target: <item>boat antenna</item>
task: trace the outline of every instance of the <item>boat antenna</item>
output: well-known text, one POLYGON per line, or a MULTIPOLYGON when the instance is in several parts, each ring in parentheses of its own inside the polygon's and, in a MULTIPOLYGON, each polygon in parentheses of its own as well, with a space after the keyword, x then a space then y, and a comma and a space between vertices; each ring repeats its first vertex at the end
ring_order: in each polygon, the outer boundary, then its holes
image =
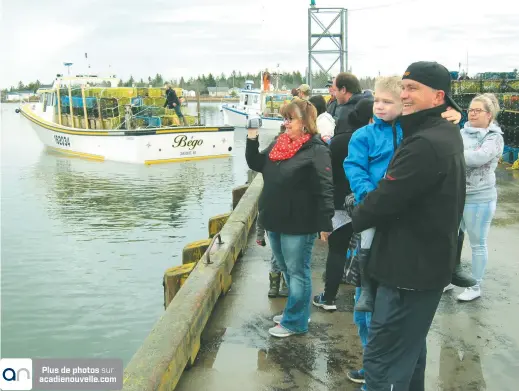
POLYGON ((68 70, 68 75, 70 75, 70 66, 71 66, 74 64, 70 62, 64 62, 64 66, 66 66, 68 70))

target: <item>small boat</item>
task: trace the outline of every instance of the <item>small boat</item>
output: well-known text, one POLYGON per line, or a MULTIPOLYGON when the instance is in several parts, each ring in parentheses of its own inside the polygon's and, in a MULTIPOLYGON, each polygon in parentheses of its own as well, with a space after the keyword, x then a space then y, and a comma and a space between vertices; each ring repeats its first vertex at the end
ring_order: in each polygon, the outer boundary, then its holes
MULTIPOLYGON (((180 161, 230 156, 234 146, 234 126, 206 126, 201 123, 200 115, 194 116, 181 112, 186 120, 185 126, 173 109, 164 108, 165 98, 165 89, 148 87, 118 87, 119 79, 112 77, 103 78, 96 75, 83 75, 69 76, 57 75, 51 88, 38 89, 39 102, 23 102, 17 110, 29 121, 43 144, 54 151, 96 160, 106 160, 147 165, 180 161)), ((175 89, 178 97, 182 99, 182 89, 175 89)))
POLYGON ((279 130, 284 118, 278 113, 281 106, 292 99, 292 94, 288 91, 270 91, 266 88, 256 89, 253 88, 253 81, 247 80, 244 88, 239 91, 239 103, 225 102, 222 103, 221 108, 224 118, 224 124, 236 127, 245 127, 249 115, 260 116, 262 120, 262 128, 279 130))

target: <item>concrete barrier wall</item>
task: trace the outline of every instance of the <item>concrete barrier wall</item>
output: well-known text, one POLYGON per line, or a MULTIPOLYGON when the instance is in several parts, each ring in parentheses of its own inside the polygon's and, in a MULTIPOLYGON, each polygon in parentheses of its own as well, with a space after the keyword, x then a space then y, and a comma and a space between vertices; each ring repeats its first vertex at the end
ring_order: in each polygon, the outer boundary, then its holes
POLYGON ((220 295, 226 293, 230 287, 232 279, 231 273, 234 265, 239 256, 246 248, 248 236, 258 212, 258 201, 263 185, 262 175, 257 175, 246 190, 220 232, 222 244, 215 243, 200 259, 180 289, 176 293, 162 316, 157 322, 141 347, 136 353, 124 371, 123 391, 132 391, 174 390, 186 365, 192 365, 200 347, 200 336, 220 295), (207 264, 208 254, 212 263, 207 264))

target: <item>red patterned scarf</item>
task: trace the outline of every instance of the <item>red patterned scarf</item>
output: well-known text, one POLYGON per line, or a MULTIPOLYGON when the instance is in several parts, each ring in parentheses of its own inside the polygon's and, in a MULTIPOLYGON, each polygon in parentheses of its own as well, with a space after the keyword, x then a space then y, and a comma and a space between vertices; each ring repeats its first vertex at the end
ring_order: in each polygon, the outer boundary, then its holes
POLYGON ((287 133, 282 133, 278 138, 276 143, 269 154, 270 160, 275 161, 287 160, 294 156, 301 147, 306 142, 311 138, 311 134, 305 134, 299 138, 295 140, 291 140, 287 133))

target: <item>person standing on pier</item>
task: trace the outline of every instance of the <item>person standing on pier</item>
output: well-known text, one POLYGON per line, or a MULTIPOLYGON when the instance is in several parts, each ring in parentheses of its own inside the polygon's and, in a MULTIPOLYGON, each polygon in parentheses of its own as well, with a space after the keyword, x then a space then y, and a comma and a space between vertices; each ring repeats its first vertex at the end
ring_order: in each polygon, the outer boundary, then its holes
POLYGON ((262 173, 264 184, 259 201, 259 222, 266 230, 274 256, 286 278, 289 290, 288 299, 283 313, 272 318, 277 326, 270 328, 269 333, 276 337, 286 337, 307 332, 310 313, 310 303, 312 290, 311 267, 311 257, 313 246, 319 232, 331 232, 334 212, 333 186, 330 150, 318 135, 316 121, 317 111, 313 104, 306 100, 296 99, 283 109, 285 131, 263 151, 259 152, 258 124, 253 125, 254 119, 249 119, 246 149, 246 160, 250 169, 262 173))
POLYGON ((500 109, 499 104, 495 95, 487 93, 475 97, 472 101, 468 110, 468 120, 461 132, 465 150, 464 154, 467 167, 467 193, 462 222, 462 230, 467 232, 472 252, 472 274, 476 281, 474 285, 465 289, 457 298, 461 301, 471 301, 481 296, 481 284, 488 259, 487 239, 491 224, 497 205, 497 195, 495 171, 504 148, 503 132, 495 120, 500 109))
POLYGON ((426 338, 445 286, 451 282, 456 261, 457 239, 465 202, 465 161, 461 136, 458 127, 441 117, 448 105, 462 111, 450 96, 450 72, 437 62, 418 62, 410 65, 402 77, 402 89, 403 113, 399 120, 403 131, 403 141, 394 156, 383 179, 353 210, 352 221, 354 232, 361 232, 372 227, 377 228, 371 248, 367 271, 376 287, 375 300, 364 358, 366 388, 370 391, 401 390, 423 391, 425 387, 426 338))
POLYGON ((323 292, 316 295, 313 299, 312 304, 327 311, 333 311, 337 309, 335 301, 344 272, 346 261, 346 256, 353 232, 350 219, 345 209, 344 202, 347 195, 351 193, 350 185, 345 175, 343 167, 344 160, 348 157, 350 140, 357 130, 365 126, 373 119, 373 100, 363 99, 358 102, 353 111, 349 113, 349 119, 347 123, 343 121, 343 126, 349 125, 349 130, 344 129, 331 139, 330 148, 332 155, 332 167, 334 187, 334 203, 335 213, 332 220, 333 228, 332 232, 320 234, 328 243, 328 251, 325 276, 325 288, 323 292))

